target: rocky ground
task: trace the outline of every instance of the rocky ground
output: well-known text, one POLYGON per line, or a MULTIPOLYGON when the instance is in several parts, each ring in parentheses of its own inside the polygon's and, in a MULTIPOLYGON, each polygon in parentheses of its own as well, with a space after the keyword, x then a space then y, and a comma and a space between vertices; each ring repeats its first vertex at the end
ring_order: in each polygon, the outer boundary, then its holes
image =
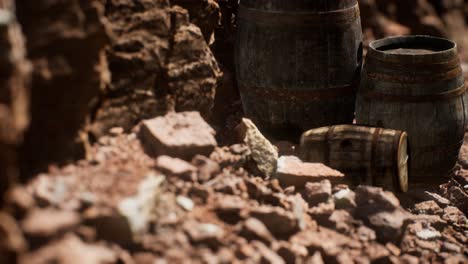
MULTIPOLYGON (((235 82, 233 56, 238 0, 35 0, 0 0, 0 195, 10 187, 0 205, 0 263, 372 263, 468 263, 468 136, 451 181, 433 189, 412 189, 407 193, 394 194, 378 188, 366 186, 348 186, 344 174, 320 164, 304 163, 295 157, 295 144, 266 139, 248 119, 242 119, 241 104, 235 82)), ((467 0, 420 0, 408 1, 360 0, 366 46, 374 38, 403 34, 428 34, 456 39, 465 71, 468 78, 467 0)))
POLYGON ((16 260, 20 263, 316 263, 466 263, 468 259, 468 220, 463 212, 468 210, 468 165, 468 141, 464 147, 459 166, 452 181, 434 190, 412 190, 408 193, 395 195, 376 187, 360 186, 354 189, 348 187, 342 174, 322 165, 303 163, 287 156, 280 157, 281 163, 276 169, 276 159, 286 150, 282 148, 279 152, 245 119, 235 133, 236 144, 222 147, 217 145, 213 130, 197 112, 185 112, 145 121, 131 133, 124 133, 122 128, 112 128, 110 136, 103 137, 93 146, 90 158, 62 168, 51 167, 49 173, 40 175, 28 185, 12 189, 8 196, 6 211, 0 214, 0 233, 2 237, 0 264, 16 260))

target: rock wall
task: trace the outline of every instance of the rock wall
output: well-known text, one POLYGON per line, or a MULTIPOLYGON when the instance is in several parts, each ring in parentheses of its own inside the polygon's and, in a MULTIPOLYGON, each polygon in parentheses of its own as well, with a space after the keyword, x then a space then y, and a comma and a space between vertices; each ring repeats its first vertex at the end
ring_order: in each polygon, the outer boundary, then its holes
POLYGON ((127 130, 131 128, 143 119, 152 117, 173 111, 197 110, 207 117, 212 109, 216 89, 221 73, 217 63, 207 43, 211 39, 212 33, 219 17, 219 9, 214 1, 176 1, 158 0, 154 1, 144 0, 131 1, 117 0, 108 0, 106 6, 106 15, 110 22, 115 38, 111 46, 107 51, 110 71, 112 72, 112 82, 102 90, 93 118, 92 133, 96 138, 106 134, 111 127, 120 126, 127 130), (191 24, 188 11, 174 4, 180 4, 194 11, 191 24), (202 26, 201 30, 195 24, 202 26))
POLYGON ((84 155, 84 144, 78 133, 84 126, 90 110, 90 105, 99 92, 99 87, 104 85, 109 78, 105 57, 104 48, 108 40, 103 16, 104 10, 102 3, 96 0, 68 0, 64 1, 46 0, 17 0, 17 16, 23 27, 27 40, 27 48, 29 56, 33 64, 33 76, 31 94, 31 109, 32 119, 30 128, 27 132, 21 158, 26 176, 38 169, 42 169, 52 162, 63 163, 75 159, 84 155))
POLYGON ((30 72, 30 65, 25 57, 26 53, 24 41, 21 29, 14 15, 14 2, 9 0, 0 0, 0 205, 3 200, 4 191, 15 181, 18 176, 17 164, 18 154, 18 149, 23 137, 23 133, 29 123, 28 107, 30 72))

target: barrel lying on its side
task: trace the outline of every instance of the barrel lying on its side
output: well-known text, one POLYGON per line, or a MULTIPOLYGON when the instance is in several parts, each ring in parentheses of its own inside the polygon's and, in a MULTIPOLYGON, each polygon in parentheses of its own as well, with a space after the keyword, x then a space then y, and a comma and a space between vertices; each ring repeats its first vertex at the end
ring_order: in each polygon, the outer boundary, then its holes
POLYGON ((360 124, 403 130, 408 133, 412 160, 410 168, 410 184, 415 185, 438 184, 444 182, 450 171, 454 166, 464 137, 465 118, 465 85, 455 43, 445 39, 422 36, 410 36, 390 38, 376 41, 370 44, 362 77, 362 81, 357 103, 356 120, 360 124))
POLYGON ((263 1, 253 0, 241 0, 238 15, 238 28, 236 48, 236 73, 245 112, 261 129, 270 131, 279 137, 297 132, 299 136, 304 130, 321 126, 348 123, 353 123, 355 99, 362 59, 362 32, 357 0, 267 0, 263 1))
POLYGON ((349 184, 355 185, 364 184, 382 187, 389 190, 400 191, 407 191, 408 185, 408 155, 407 150, 408 146, 406 133, 402 131, 378 128, 367 127, 348 125, 337 125, 339 126, 324 127, 311 130, 304 133, 301 139, 300 152, 301 159, 305 161, 323 163, 345 174, 349 184))

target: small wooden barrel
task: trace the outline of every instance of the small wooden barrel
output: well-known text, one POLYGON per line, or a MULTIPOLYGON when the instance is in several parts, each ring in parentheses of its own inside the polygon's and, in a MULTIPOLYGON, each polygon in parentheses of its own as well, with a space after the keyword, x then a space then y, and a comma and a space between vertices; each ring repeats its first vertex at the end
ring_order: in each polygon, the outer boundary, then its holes
POLYGON ((330 167, 338 170, 345 174, 347 183, 354 185, 364 184, 382 187, 389 190, 406 192, 408 188, 408 151, 407 134, 402 131, 387 129, 348 125, 337 125, 339 126, 324 127, 311 130, 304 133, 301 139, 301 143, 299 151, 301 159, 305 161, 323 163, 330 167))
POLYGON ((412 159, 410 170, 410 185, 429 185, 442 183, 456 163, 459 150, 462 144, 466 119, 465 90, 465 83, 457 52, 457 47, 454 42, 444 39, 425 36, 392 37, 371 43, 362 75, 362 81, 357 102, 357 108, 356 119, 359 124, 402 130, 408 133, 412 159))
POLYGON ((241 0, 238 13, 238 25, 236 45, 236 73, 245 113, 250 118, 263 130, 279 137, 297 132, 297 136, 307 129, 328 125, 347 123, 351 124, 354 117, 355 100, 362 61, 362 31, 357 0, 241 0))

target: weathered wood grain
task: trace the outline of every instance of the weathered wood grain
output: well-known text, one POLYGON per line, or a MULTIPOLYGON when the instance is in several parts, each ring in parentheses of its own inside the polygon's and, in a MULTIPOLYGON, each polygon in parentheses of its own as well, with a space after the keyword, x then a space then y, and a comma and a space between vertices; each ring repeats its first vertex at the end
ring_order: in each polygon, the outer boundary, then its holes
POLYGON ((410 168, 410 183, 417 185, 435 184, 443 182, 455 164, 462 143, 466 118, 465 91, 465 84, 458 57, 456 44, 448 40, 421 36, 412 36, 386 39, 374 42, 370 46, 362 76, 361 86, 357 102, 356 123, 408 131, 412 162, 410 168))
POLYGON ((389 190, 400 191, 406 191, 408 186, 408 168, 407 135, 405 132, 396 130, 368 127, 348 125, 339 125, 335 126, 319 128, 308 131, 304 133, 301 139, 300 154, 301 159, 305 161, 323 163, 344 173, 349 184, 354 185, 364 184, 382 187, 389 190))
POLYGON ((254 121, 261 129, 272 131, 275 136, 292 135, 296 132, 302 133, 306 129, 335 124, 352 123, 354 112, 355 90, 361 65, 362 51, 362 33, 357 0, 313 1, 261 1, 245 0, 240 3, 238 18, 238 30, 236 48, 236 74, 246 115, 254 121))

